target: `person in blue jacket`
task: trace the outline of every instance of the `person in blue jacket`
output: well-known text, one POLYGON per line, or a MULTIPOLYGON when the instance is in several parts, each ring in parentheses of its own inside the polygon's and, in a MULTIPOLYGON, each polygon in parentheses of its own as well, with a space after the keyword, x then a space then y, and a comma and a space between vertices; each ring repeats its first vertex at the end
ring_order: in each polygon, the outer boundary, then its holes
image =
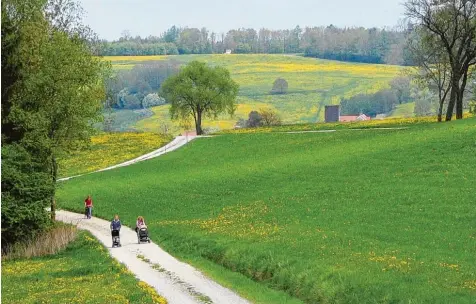
POLYGON ((119 237, 119 233, 121 228, 121 223, 118 215, 116 214, 110 225, 112 238, 113 238, 113 244, 114 242, 114 237, 119 237))

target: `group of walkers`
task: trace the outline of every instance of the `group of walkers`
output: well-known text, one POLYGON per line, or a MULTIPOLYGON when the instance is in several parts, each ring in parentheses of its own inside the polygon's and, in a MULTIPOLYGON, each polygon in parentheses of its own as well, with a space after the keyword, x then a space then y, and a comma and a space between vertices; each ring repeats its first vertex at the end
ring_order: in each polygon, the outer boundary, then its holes
MULTIPOLYGON (((117 243, 120 247, 119 236, 120 230, 122 226, 118 215, 116 213, 110 225, 111 233, 111 235, 113 239, 113 246, 117 243)), ((84 201, 85 207, 85 214, 87 219, 91 219, 92 218, 92 214, 93 202, 90 194, 84 201)), ((135 230, 137 234, 142 229, 147 228, 145 221, 143 216, 139 216, 137 217, 135 230)))

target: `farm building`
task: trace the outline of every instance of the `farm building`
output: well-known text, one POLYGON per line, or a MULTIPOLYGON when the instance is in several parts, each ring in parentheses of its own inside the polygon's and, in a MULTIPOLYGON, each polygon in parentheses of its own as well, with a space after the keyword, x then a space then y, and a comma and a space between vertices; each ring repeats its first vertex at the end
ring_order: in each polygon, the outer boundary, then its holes
POLYGON ((345 122, 360 121, 370 120, 372 119, 368 116, 364 114, 360 114, 362 115, 344 115, 339 117, 339 121, 341 122, 345 122))

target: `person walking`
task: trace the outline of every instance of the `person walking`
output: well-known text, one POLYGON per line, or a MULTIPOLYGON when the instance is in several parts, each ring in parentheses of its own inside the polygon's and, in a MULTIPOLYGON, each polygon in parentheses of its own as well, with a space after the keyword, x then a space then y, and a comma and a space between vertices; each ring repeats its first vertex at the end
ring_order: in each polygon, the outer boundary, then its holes
POLYGON ((86 215, 87 219, 91 219, 92 215, 93 202, 92 201, 91 195, 87 195, 89 196, 84 200, 85 206, 86 215))

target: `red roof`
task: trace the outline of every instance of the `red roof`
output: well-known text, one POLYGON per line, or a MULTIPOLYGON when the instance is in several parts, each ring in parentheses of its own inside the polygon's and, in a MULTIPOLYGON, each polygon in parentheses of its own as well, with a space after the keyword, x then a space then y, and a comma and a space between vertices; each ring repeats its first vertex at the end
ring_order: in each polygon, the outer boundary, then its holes
POLYGON ((347 122, 367 120, 371 120, 372 119, 368 116, 364 114, 360 114, 362 115, 348 115, 340 116, 339 119, 340 122, 347 122))
POLYGON ((345 116, 340 116, 339 119, 340 122, 345 122, 356 121, 359 116, 357 115, 343 115, 345 116))

